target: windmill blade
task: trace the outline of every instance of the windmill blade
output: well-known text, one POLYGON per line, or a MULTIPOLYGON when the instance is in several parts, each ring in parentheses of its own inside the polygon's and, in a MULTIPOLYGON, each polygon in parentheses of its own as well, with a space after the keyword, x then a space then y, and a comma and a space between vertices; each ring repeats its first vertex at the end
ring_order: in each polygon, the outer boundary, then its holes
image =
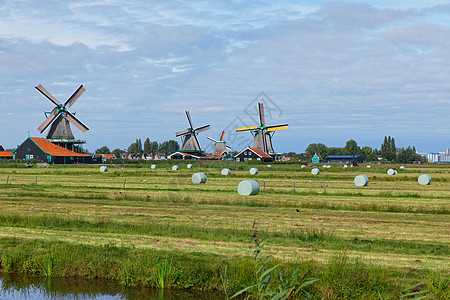
POLYGON ((259 126, 251 126, 247 127, 238 127, 236 128, 236 132, 247 131, 253 130, 257 128, 259 126))
POLYGON ((208 137, 206 138, 216 143, 218 142, 218 141, 210 137, 208 137))
POLYGON ((260 125, 264 125, 265 124, 265 120, 264 111, 263 103, 258 103, 258 110, 260 122, 260 125))
POLYGON ((226 146, 226 149, 230 151, 233 149, 229 146, 226 146))
POLYGON ((225 131, 222 131, 221 138, 220 136, 220 141, 224 141, 223 140, 225 134, 225 131))
POLYGON ((59 106, 61 103, 55 98, 46 90, 45 89, 42 85, 38 85, 37 87, 34 87, 40 92, 48 99, 57 106, 59 106))
POLYGON ((210 125, 207 125, 200 127, 196 129, 195 130, 196 133, 199 133, 210 129, 210 125))
POLYGON ((64 112, 66 113, 65 117, 75 126, 83 132, 85 132, 90 129, 85 125, 71 113, 68 111, 64 112))
POLYGON ((277 125, 267 126, 266 128, 266 132, 271 132, 275 131, 288 129, 288 124, 283 124, 281 125, 277 125))
POLYGON ((189 111, 185 111, 187 118, 191 128, 192 129, 194 128, 193 125, 190 115, 190 112, 189 111))
POLYGON ((45 131, 49 125, 53 123, 59 116, 61 113, 60 111, 58 114, 58 108, 55 107, 52 111, 49 116, 38 128, 38 129, 40 132, 41 133, 45 131))
POLYGON ((191 130, 189 129, 187 129, 176 133, 176 137, 178 137, 184 135, 185 135, 191 132, 191 130))
POLYGON ((266 137, 264 132, 261 132, 262 136, 263 146, 263 150, 266 154, 267 152, 267 150, 266 137))
POLYGON ((64 104, 64 108, 68 103, 68 107, 69 109, 84 92, 85 90, 83 86, 84 85, 80 85, 80 86, 72 95, 64 104))

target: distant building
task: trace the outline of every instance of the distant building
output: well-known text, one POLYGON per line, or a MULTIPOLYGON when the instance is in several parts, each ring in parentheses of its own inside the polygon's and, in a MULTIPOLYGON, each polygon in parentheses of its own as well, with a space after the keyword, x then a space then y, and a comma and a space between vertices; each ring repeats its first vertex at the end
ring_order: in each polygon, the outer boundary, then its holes
POLYGON ((447 148, 445 152, 431 153, 426 154, 427 160, 428 162, 439 163, 450 163, 450 148, 447 148))
POLYGON ((283 161, 291 161, 292 159, 293 158, 289 156, 285 156, 283 155, 280 160, 283 161))
POLYGON ((0 150, 0 159, 11 159, 13 158, 13 154, 12 153, 8 151, 0 150))
POLYGON ((78 153, 54 144, 43 138, 29 137, 13 152, 14 159, 21 159, 30 160, 35 159, 40 160, 47 163, 60 164, 92 163, 94 162, 92 156, 84 153, 78 153))
POLYGON ((322 158, 321 158, 320 154, 315 153, 313 157, 311 162, 314 163, 319 163, 323 162, 322 158))
POLYGON ((239 162, 247 161, 252 160, 257 160, 265 162, 270 162, 274 161, 273 157, 272 157, 266 153, 261 150, 260 149, 247 147, 235 156, 236 161, 239 162))
POLYGON ((113 154, 100 154, 101 157, 105 159, 116 159, 116 156, 113 154))
POLYGON ((363 161, 362 157, 358 155, 329 155, 326 160, 327 163, 335 163, 350 164, 354 162, 358 163, 362 163, 363 161))

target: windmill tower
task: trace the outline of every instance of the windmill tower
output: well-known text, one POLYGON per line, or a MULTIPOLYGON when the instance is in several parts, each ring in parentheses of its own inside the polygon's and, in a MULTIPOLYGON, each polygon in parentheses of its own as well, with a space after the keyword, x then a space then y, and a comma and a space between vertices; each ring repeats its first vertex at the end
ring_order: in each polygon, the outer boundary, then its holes
POLYGON ((223 140, 225 133, 223 130, 220 138, 219 141, 216 140, 210 137, 207 137, 207 138, 215 143, 214 149, 213 156, 217 156, 225 151, 230 151, 231 149, 231 147, 227 146, 225 142, 223 140))
POLYGON ((181 150, 179 151, 186 152, 198 153, 202 152, 199 142, 197 138, 198 133, 205 131, 209 129, 210 129, 210 125, 207 125, 199 127, 195 129, 194 128, 190 115, 190 111, 185 111, 189 124, 190 127, 185 130, 176 133, 176 137, 182 137, 182 143, 181 150))
POLYGON ((68 110, 85 91, 83 84, 68 98, 64 104, 61 103, 55 98, 43 87, 40 85, 35 88, 55 105, 54 109, 49 113, 45 113, 47 118, 38 128, 41 134, 48 128, 49 128, 46 139, 53 143, 73 151, 78 152, 79 146, 76 146, 86 142, 81 140, 75 140, 69 124, 71 123, 83 132, 85 132, 90 129, 78 119, 75 117, 75 113, 72 113, 68 110))
POLYGON ((287 129, 289 124, 274 125, 266 126, 265 123, 264 108, 263 103, 258 103, 258 110, 260 125, 258 126, 241 127, 237 127, 236 132, 250 131, 254 138, 254 142, 253 147, 261 150, 268 154, 275 154, 273 148, 271 139, 275 131, 287 129))

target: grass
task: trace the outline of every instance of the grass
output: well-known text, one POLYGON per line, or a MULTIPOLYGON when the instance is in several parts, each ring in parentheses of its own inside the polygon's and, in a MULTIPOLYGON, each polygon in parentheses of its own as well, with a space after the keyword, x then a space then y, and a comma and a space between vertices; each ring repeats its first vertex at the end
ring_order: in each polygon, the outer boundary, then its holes
POLYGON ((311 269, 311 277, 320 279, 307 291, 315 298, 352 298, 381 299, 400 298, 405 289, 420 283, 432 298, 443 299, 448 296, 450 261, 449 215, 450 181, 450 166, 408 166, 395 177, 386 175, 387 168, 396 166, 374 166, 370 169, 333 167, 313 177, 309 168, 301 169, 298 164, 272 164, 272 169, 254 162, 247 164, 195 162, 192 169, 185 168, 186 162, 158 162, 158 169, 150 169, 150 164, 126 165, 122 175, 112 167, 105 173, 100 173, 97 166, 51 166, 47 168, 25 168, 9 165, 0 165, 0 244, 1 266, 4 272, 20 272, 47 277, 79 277, 115 280, 130 286, 170 287, 204 289, 218 289, 222 284, 218 270, 219 266, 227 265, 231 289, 237 291, 251 284, 250 271, 253 265, 244 253, 251 243, 253 225, 257 226, 259 235, 270 239, 269 250, 275 254, 273 263, 280 264, 291 274, 297 268, 300 275, 311 269), (236 191, 239 180, 253 178, 263 187, 259 195, 250 197, 239 196, 236 191), (191 173, 203 171, 208 177, 207 184, 193 185, 190 181, 191 173), (354 176, 365 173, 370 179, 368 187, 356 188, 352 183, 354 176), (416 178, 425 172, 433 178, 430 186, 419 186, 416 178), (231 176, 220 176, 220 169, 227 167, 232 170, 231 176), (260 170, 258 175, 250 176, 248 169, 255 166, 260 170), (181 168, 176 172, 169 169, 175 163, 181 168))

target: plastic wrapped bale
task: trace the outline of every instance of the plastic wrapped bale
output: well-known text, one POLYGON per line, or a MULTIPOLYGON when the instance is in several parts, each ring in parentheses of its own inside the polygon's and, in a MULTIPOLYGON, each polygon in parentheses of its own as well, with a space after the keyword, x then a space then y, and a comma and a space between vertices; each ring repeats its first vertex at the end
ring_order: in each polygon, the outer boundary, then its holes
POLYGON ((188 164, 187 167, 187 168, 191 169, 189 168, 192 168, 192 164, 188 164))
POLYGON ((367 176, 365 175, 359 175, 354 178, 354 182, 355 186, 359 187, 363 186, 367 186, 369 182, 369 180, 367 176))
POLYGON ((431 177, 427 174, 423 174, 418 177, 418 183, 421 185, 429 185, 431 181, 431 177))
POLYGON ((302 168, 308 167, 305 165, 301 165, 301 169, 302 168))
POLYGON ((255 175, 258 174, 258 169, 256 168, 251 168, 249 171, 251 175, 255 175))
POLYGON ((252 195, 256 195, 259 193, 260 189, 259 185, 256 181, 252 180, 243 180, 245 181, 241 181, 238 186, 238 191, 239 195, 248 196, 252 195))
POLYGON ((197 184, 205 183, 207 179, 207 176, 205 174, 200 172, 201 173, 194 173, 191 178, 192 182, 192 183, 197 184))
POLYGON ((226 168, 224 169, 222 169, 221 174, 222 175, 226 176, 231 174, 231 170, 226 168))
POLYGON ((401 167, 398 169, 403 170, 406 168, 404 166, 399 166, 401 167))
POLYGON ((317 175, 321 172, 320 171, 318 168, 314 168, 311 170, 311 174, 313 175, 317 175))
POLYGON ((156 169, 157 166, 154 164, 152 164, 151 167, 151 169, 156 169))
POLYGON ((272 165, 267 165, 268 168, 272 167, 270 166, 272 165))
POLYGON ((388 175, 397 175, 397 171, 393 169, 389 169, 387 172, 388 175))
POLYGON ((173 167, 172 165, 172 170, 174 170, 174 171, 179 169, 178 165, 174 165, 173 167))
POLYGON ((366 168, 371 168, 371 165, 367 165, 366 168))
POLYGON ((343 168, 347 168, 348 166, 349 165, 344 165, 343 168))
POLYGON ((106 172, 108 170, 107 166, 101 166, 100 169, 101 172, 106 172))

